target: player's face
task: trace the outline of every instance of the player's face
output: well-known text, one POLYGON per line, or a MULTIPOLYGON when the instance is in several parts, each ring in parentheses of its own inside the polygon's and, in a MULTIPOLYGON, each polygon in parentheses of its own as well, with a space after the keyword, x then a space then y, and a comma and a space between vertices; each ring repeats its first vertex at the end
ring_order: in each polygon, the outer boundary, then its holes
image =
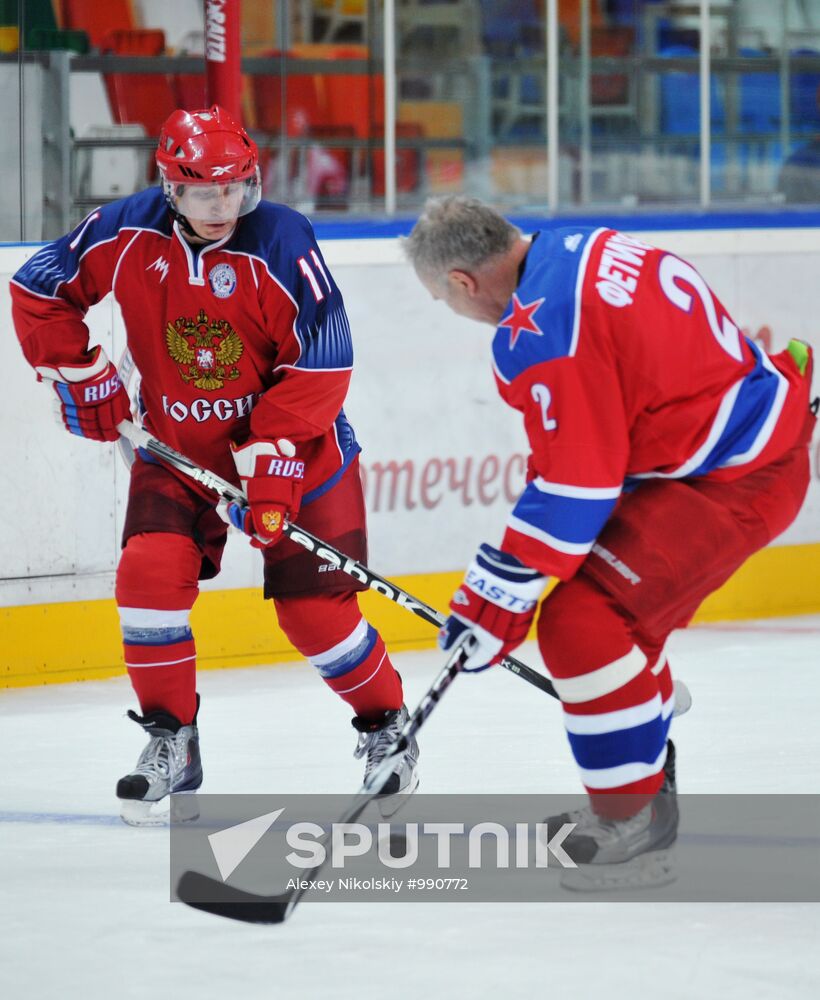
POLYGON ((217 240, 228 234, 235 225, 240 214, 245 188, 245 182, 235 182, 230 184, 218 185, 187 185, 178 200, 179 211, 186 217, 191 227, 197 235, 207 240, 217 240))
POLYGON ((460 272, 450 272, 443 286, 436 281, 419 274, 419 279, 435 301, 443 301, 455 314, 477 321, 496 325, 500 315, 496 316, 494 311, 489 310, 482 297, 476 294, 477 290, 474 283, 467 282, 454 276, 460 272))

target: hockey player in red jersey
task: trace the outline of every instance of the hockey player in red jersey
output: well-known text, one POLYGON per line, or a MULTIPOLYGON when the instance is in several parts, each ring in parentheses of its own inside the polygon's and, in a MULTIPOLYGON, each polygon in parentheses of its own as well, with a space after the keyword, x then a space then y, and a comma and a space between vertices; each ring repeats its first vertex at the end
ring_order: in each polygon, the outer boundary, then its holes
POLYGON ((537 626, 539 646, 561 700, 569 743, 589 798, 589 808, 554 819, 578 824, 562 845, 578 863, 640 865, 674 841, 677 827, 673 747, 667 736, 675 695, 664 647, 671 630, 686 626, 705 597, 724 583, 747 558, 784 530, 798 514, 809 483, 809 443, 816 418, 810 409, 811 351, 798 340, 772 358, 742 334, 698 272, 687 262, 614 230, 577 227, 540 231, 528 240, 499 214, 476 200, 452 197, 430 202, 403 246, 424 287, 456 313, 497 327, 492 347, 495 377, 501 398, 521 413, 531 449, 526 488, 509 515, 499 549, 483 543, 453 599, 439 642, 446 650, 468 629, 478 641, 467 668, 493 665, 525 639, 550 576, 560 581, 541 605, 537 626))
MULTIPOLYGON (((188 616, 198 594, 198 581, 217 575, 228 528, 221 515, 252 537, 264 560, 264 596, 273 599, 281 628, 331 688, 352 707, 359 736, 355 755, 366 758, 366 773, 381 760, 406 719, 401 683, 379 635, 360 614, 354 583, 342 573, 320 572, 320 561, 281 535, 284 519, 296 520, 359 560, 366 560, 365 512, 358 468, 359 445, 342 409, 351 374, 352 347, 345 307, 306 218, 286 207, 261 201, 257 148, 248 135, 222 108, 172 114, 162 129, 156 157, 162 185, 94 210, 72 233, 40 249, 11 281, 14 322, 26 359, 56 390, 67 429, 98 442, 118 439, 117 423, 129 417, 131 404, 116 369, 100 347, 91 346, 83 314, 111 291, 121 307, 131 354, 141 376, 138 406, 144 424, 156 437, 247 490, 249 508, 216 509, 214 495, 142 452, 133 464, 116 592, 127 669, 143 715, 128 714, 147 731, 150 740, 135 769, 116 786, 126 820, 149 822, 170 791, 195 790, 202 782, 197 725, 196 652, 188 616)), ((412 792, 417 784, 415 742, 398 760, 384 793, 412 792)))

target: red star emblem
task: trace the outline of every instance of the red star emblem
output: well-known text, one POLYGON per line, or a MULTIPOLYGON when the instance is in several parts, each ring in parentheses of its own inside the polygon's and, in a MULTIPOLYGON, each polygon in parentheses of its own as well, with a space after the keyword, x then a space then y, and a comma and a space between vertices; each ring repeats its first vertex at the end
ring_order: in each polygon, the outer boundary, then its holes
POLYGON ((532 316, 546 299, 541 298, 528 304, 522 304, 516 293, 513 293, 512 300, 512 311, 500 321, 499 327, 510 327, 510 339, 509 344, 510 350, 514 349, 521 332, 528 332, 543 337, 543 332, 532 316))

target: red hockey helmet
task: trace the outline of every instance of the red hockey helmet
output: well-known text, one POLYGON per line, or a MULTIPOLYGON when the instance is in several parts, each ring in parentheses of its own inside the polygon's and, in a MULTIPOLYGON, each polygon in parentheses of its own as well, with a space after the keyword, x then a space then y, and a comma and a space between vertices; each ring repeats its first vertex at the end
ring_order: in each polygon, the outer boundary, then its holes
POLYGON ((162 179, 164 193, 173 211, 188 218, 212 221, 223 221, 247 214, 257 206, 261 195, 261 182, 256 145, 243 128, 221 107, 214 105, 209 109, 190 112, 182 110, 175 111, 166 121, 161 130, 156 160, 162 179))

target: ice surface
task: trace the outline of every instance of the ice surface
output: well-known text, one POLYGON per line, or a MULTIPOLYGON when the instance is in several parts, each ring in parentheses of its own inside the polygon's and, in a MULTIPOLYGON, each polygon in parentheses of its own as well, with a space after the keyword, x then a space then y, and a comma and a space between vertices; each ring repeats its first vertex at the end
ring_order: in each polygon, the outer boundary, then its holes
MULTIPOLYGON (((804 998, 820 996, 820 904, 303 904, 283 927, 258 927, 225 921, 168 902, 168 831, 130 829, 119 823, 113 791, 116 779, 132 765, 144 743, 144 733, 123 715, 134 704, 127 678, 110 681, 0 692, 0 997, 110 999, 157 996, 272 998, 465 998, 537 996, 613 1000, 655 994, 668 998, 804 998)), ((678 749, 679 788, 683 792, 820 792, 820 616, 696 628, 673 636, 670 649, 674 672, 687 681, 694 698, 693 710, 672 726, 678 749)), ((355 792, 362 766, 351 757, 355 738, 347 710, 304 664, 200 674, 201 734, 207 792, 355 792)), ((503 670, 458 678, 423 729, 421 790, 425 792, 577 792, 579 787, 555 701, 503 670)), ((396 655, 410 707, 415 705, 441 666, 441 653, 428 651, 396 655)), ((516 654, 536 668, 541 664, 533 644, 516 654)))

